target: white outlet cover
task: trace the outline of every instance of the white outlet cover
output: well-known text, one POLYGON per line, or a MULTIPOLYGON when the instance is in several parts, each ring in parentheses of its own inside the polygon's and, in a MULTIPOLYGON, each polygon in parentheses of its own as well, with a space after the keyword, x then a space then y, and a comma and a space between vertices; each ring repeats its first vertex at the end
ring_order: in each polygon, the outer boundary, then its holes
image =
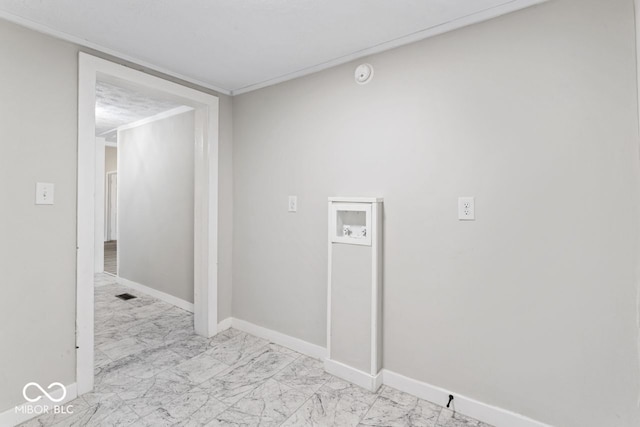
POLYGON ((38 182, 40 183, 36 183, 36 197, 35 201, 36 205, 54 205, 54 194, 55 188, 53 183, 42 183, 38 182))
POLYGON ((288 212, 297 212, 297 196, 289 196, 288 201, 288 212))
POLYGON ((458 220, 475 220, 475 208, 474 197, 458 197, 458 220))

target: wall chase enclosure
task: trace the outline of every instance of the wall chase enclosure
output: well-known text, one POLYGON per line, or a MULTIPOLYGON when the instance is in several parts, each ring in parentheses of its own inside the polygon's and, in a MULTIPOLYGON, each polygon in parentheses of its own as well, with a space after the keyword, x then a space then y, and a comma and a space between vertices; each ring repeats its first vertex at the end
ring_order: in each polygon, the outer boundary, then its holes
POLYGON ((329 199, 329 257, 328 292, 328 335, 327 339, 328 357, 325 362, 325 370, 374 392, 381 384, 381 302, 380 298, 382 285, 382 198, 357 198, 335 197, 329 199))

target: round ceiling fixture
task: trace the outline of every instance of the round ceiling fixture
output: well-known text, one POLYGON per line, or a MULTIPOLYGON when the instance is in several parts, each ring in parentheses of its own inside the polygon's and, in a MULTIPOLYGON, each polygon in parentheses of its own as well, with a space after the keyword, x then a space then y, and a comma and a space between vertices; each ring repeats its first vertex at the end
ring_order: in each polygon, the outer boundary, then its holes
POLYGON ((374 73, 373 67, 369 64, 365 63, 358 66, 355 71, 355 79, 356 83, 361 84, 365 84, 371 81, 374 73))

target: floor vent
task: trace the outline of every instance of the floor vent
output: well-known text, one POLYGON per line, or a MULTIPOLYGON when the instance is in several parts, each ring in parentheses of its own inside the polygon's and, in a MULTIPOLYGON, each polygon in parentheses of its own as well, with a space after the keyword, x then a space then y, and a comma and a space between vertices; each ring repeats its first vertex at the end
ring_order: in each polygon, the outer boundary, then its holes
POLYGON ((137 298, 137 297, 128 293, 122 293, 124 294, 116 295, 116 297, 121 299, 124 300, 128 300, 132 299, 137 298))

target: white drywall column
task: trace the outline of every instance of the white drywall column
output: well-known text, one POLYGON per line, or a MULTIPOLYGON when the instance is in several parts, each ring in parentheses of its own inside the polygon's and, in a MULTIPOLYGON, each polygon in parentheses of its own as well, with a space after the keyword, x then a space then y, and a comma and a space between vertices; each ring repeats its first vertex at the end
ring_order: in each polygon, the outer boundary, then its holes
POLYGON ((96 164, 95 193, 95 232, 94 269, 95 273, 100 273, 104 271, 104 248, 105 228, 104 224, 105 218, 105 138, 96 137, 96 150, 95 154, 96 164))

